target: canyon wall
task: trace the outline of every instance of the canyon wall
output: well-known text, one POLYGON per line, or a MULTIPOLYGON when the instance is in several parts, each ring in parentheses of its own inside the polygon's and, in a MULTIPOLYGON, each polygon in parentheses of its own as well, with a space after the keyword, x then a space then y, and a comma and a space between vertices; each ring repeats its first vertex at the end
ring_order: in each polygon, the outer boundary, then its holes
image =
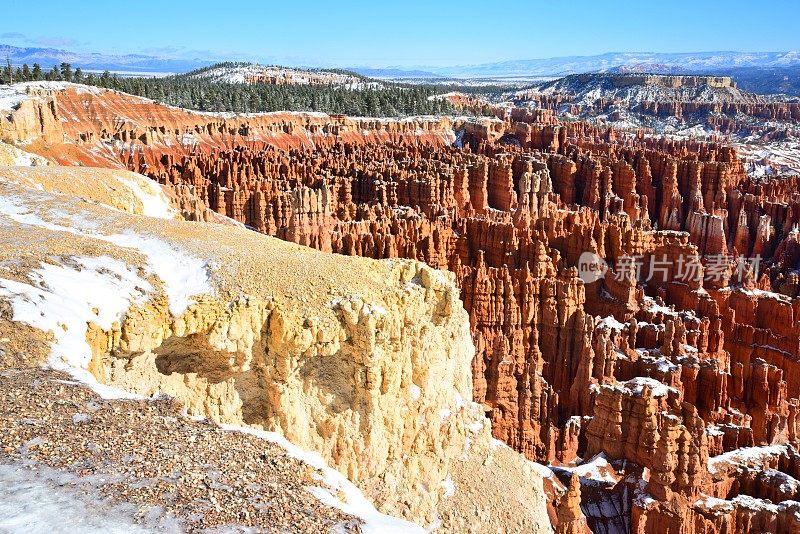
POLYGON ((447 144, 454 142, 453 120, 445 117, 422 117, 406 119, 357 118, 309 112, 281 112, 245 115, 195 112, 161 105, 149 100, 109 90, 67 83, 32 82, 13 86, 14 96, 19 102, 16 109, 6 110, 0 117, 0 139, 26 144, 27 150, 63 165, 84 165, 113 167, 133 161, 153 164, 164 154, 182 155, 213 148, 269 145, 283 148, 324 145, 335 141, 346 140, 353 142, 401 142, 447 144))

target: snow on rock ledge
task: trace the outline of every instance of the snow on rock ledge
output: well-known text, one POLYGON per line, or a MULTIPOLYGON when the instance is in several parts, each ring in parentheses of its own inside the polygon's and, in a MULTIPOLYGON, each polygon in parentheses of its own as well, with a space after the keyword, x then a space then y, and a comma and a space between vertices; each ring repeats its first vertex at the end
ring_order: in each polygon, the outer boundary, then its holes
MULTIPOLYGON (((143 396, 165 393, 182 400, 189 415, 205 416, 221 423, 280 433, 296 446, 313 451, 356 485, 380 511, 445 531, 488 530, 549 532, 541 475, 521 456, 502 445, 494 445, 481 406, 471 402, 470 364, 474 353, 467 319, 451 276, 408 260, 380 261, 326 254, 234 227, 145 217, 147 201, 124 211, 113 193, 99 192, 92 203, 75 201, 92 195, 76 190, 94 170, 63 169, 73 174, 64 180, 51 173, 0 173, 0 214, 0 298, 10 305, 14 320, 50 334, 51 362, 74 365, 82 379, 143 396)), ((363 511, 365 501, 340 479, 336 484, 349 497, 341 505, 363 511)), ((116 178, 113 184, 135 201, 137 189, 116 178)), ((138 187, 150 199, 159 197, 140 183, 138 187)))

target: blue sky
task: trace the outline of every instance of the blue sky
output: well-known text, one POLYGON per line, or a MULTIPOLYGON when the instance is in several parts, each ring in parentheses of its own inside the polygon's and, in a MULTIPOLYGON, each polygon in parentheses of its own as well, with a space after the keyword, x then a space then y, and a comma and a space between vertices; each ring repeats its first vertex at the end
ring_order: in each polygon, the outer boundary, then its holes
POLYGON ((371 66, 460 65, 509 60, 597 54, 605 52, 783 51, 800 49, 800 2, 796 0, 721 1, 685 0, 603 1, 432 0, 368 1, 226 1, 115 0, 107 1, 4 0, 0 27, 0 43, 110 53, 134 53, 185 58, 258 60, 267 62, 321 66, 371 66))

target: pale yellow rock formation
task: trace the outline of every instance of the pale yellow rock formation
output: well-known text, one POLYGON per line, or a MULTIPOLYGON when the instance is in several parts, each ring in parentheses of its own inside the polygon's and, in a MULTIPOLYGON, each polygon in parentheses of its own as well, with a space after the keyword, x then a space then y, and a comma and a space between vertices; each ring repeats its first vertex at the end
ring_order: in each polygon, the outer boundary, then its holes
MULTIPOLYGON (((98 193, 74 190, 75 179, 61 180, 46 172, 0 169, 0 200, 13 208, 0 213, 0 290, 5 279, 57 291, 47 279, 36 279, 43 265, 67 266, 70 257, 110 257, 126 264, 138 290, 148 284, 147 298, 134 301, 110 327, 103 327, 102 310, 95 310, 98 320, 88 322, 84 337, 91 360, 84 365, 99 382, 148 396, 161 392, 182 400, 189 415, 204 415, 216 421, 279 431, 298 446, 315 451, 359 486, 381 511, 449 532, 549 532, 542 478, 520 454, 493 440, 481 407, 471 401, 470 363, 474 352, 467 319, 451 275, 410 260, 377 261, 322 253, 235 227, 143 217, 117 204, 131 192, 98 193), (193 277, 208 280, 188 280, 185 287, 194 288, 185 309, 175 314, 176 282, 184 263, 193 277), (153 246, 174 255, 175 266, 152 257, 153 246), (79 203, 74 196, 94 200, 79 203)), ((21 297, 0 291, 16 317, 21 297)), ((88 170, 83 184, 108 179, 88 170)), ((55 341, 63 340, 62 333, 52 332, 55 341)))
POLYGON ((11 144, 0 141, 0 166, 45 166, 50 163, 43 157, 25 151, 11 144))

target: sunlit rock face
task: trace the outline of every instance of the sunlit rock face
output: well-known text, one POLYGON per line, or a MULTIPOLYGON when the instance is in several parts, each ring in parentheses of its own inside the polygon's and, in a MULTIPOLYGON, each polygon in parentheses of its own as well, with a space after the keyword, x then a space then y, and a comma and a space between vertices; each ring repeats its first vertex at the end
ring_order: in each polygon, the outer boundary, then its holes
POLYGON ((541 475, 531 462, 493 438, 481 405, 472 401, 471 364, 475 353, 467 314, 459 298, 453 275, 409 259, 377 260, 328 254, 259 234, 227 219, 227 224, 184 221, 158 183, 128 171, 51 166, 46 168, 0 167, 0 300, 3 306, 0 334, 34 329, 50 349, 45 359, 50 365, 69 372, 103 392, 109 386, 146 397, 167 394, 182 404, 186 417, 205 416, 218 423, 278 432, 300 448, 314 451, 356 485, 383 512, 451 532, 504 530, 546 532, 550 530, 541 475), (519 488, 510 500, 497 490, 509 484, 519 488))

